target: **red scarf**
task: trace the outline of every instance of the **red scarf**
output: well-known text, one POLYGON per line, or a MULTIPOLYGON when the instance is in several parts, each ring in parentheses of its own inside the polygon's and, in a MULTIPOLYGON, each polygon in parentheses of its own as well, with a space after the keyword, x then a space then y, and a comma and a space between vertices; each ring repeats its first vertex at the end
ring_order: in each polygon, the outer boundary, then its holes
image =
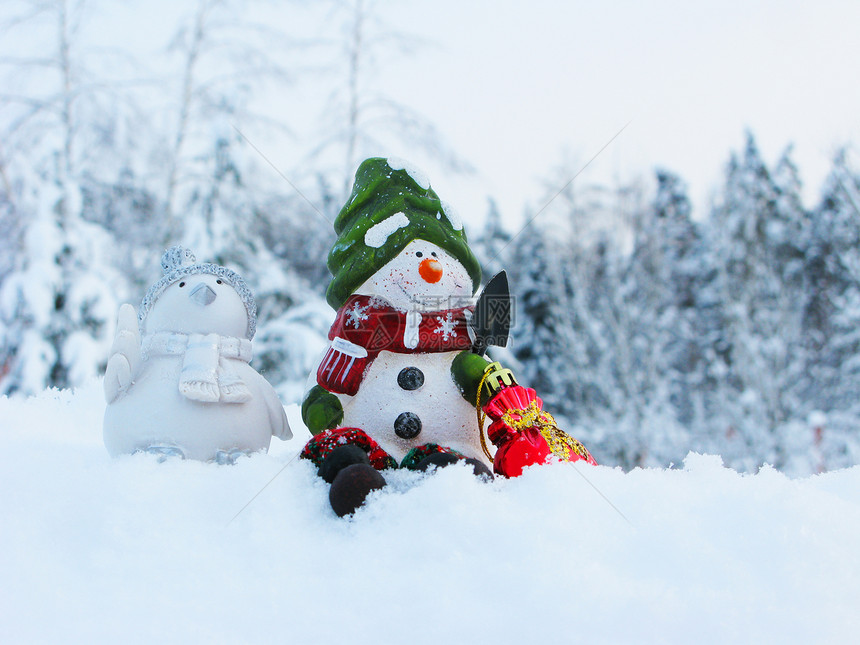
POLYGON ((356 393, 367 370, 381 350, 399 353, 427 353, 446 352, 467 349, 472 346, 467 323, 467 312, 472 313, 473 307, 457 308, 426 312, 405 312, 393 308, 383 299, 365 295, 352 295, 341 308, 328 334, 332 344, 318 368, 317 382, 328 391, 352 395, 356 393))

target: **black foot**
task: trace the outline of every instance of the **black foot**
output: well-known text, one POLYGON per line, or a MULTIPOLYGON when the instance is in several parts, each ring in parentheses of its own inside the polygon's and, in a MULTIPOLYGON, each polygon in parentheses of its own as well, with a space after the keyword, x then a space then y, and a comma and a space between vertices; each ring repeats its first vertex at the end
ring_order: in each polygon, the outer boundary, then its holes
POLYGON ((386 481, 380 473, 368 464, 360 463, 346 466, 337 475, 331 485, 329 497, 332 508, 337 516, 342 517, 354 513, 364 502, 367 496, 371 491, 378 490, 386 486, 386 481))
POLYGON ((329 484, 333 483, 338 473, 348 466, 355 464, 363 464, 370 465, 369 458, 366 452, 356 445, 349 444, 335 448, 325 458, 320 465, 318 469, 318 474, 329 484))
MULTIPOLYGON (((434 453, 423 459, 415 466, 415 470, 426 471, 432 467, 441 468, 460 462, 461 459, 453 455, 446 453, 434 453)), ((475 476, 485 480, 492 480, 493 476, 492 472, 484 463, 477 459, 473 458, 466 458, 465 463, 471 466, 475 476)))
POLYGON ((454 455, 448 453, 436 452, 426 457, 417 463, 414 470, 422 471, 426 471, 433 467, 438 468, 442 468, 459 462, 460 458, 454 455))
POLYGON ((475 458, 466 458, 466 463, 472 466, 474 475, 479 478, 485 481, 490 481, 494 479, 493 473, 485 463, 475 458))

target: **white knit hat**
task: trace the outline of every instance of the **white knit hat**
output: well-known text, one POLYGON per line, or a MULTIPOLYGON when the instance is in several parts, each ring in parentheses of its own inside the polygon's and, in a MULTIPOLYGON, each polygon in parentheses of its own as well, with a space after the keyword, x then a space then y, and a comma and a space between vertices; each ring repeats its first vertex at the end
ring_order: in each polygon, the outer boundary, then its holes
POLYGON ((246 335, 249 340, 255 335, 256 327, 256 305, 253 295, 243 278, 235 272, 222 266, 209 263, 196 263, 196 258, 191 251, 180 246, 174 246, 165 251, 161 260, 162 269, 164 276, 151 287, 142 300, 138 313, 139 323, 142 327, 146 315, 160 295, 167 287, 184 277, 197 274, 208 274, 216 276, 224 280, 233 287, 244 303, 248 319, 248 325, 246 335))

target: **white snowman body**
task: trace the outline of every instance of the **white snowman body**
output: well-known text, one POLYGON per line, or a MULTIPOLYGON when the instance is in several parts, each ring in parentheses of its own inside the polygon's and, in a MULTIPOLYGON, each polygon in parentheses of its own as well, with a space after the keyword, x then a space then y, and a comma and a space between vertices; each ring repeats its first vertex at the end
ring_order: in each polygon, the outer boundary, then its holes
MULTIPOLYGON (((353 396, 339 394, 344 414, 341 426, 361 428, 399 462, 410 449, 428 443, 434 443, 457 450, 466 456, 486 460, 481 448, 475 407, 464 399, 452 376, 451 366, 459 351, 400 353, 382 350, 365 373, 357 393, 353 396), (405 438, 394 431, 398 420, 405 412, 415 416, 420 422, 420 431, 413 437, 405 438), (406 388, 401 374, 406 370, 419 370, 421 385, 413 389, 414 381, 406 388)), ((416 331, 423 316, 433 316, 436 310, 472 305, 473 282, 460 262, 437 245, 417 238, 354 291, 358 295, 376 296, 406 314, 405 346, 409 346, 409 334, 416 331)), ((445 333, 444 321, 439 320, 439 331, 445 333)))
POLYGON ((140 451, 162 451, 201 461, 232 459, 239 454, 267 450, 273 435, 286 439, 292 436, 283 407, 271 385, 247 363, 250 359, 249 314, 243 301, 233 286, 215 274, 189 274, 167 286, 153 303, 141 325, 139 337, 132 328, 133 307, 125 305, 121 311, 115 347, 105 375, 105 390, 108 401, 103 428, 105 446, 112 456, 140 451), (229 374, 233 389, 223 386, 219 395, 215 378, 214 393, 189 395, 180 390, 184 373, 195 367, 187 352, 194 350, 196 340, 209 347, 204 355, 221 375, 229 374), (225 393, 241 389, 230 397, 225 393))

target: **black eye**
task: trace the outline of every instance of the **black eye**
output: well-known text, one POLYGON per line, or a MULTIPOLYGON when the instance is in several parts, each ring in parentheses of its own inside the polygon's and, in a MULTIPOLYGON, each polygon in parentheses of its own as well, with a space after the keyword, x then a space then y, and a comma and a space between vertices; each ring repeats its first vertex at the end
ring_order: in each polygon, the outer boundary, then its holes
POLYGON ((182 288, 184 287, 186 283, 184 281, 179 283, 179 287, 182 288))
POLYGON ((437 257, 437 253, 435 252, 431 252, 431 254, 433 257, 437 257))
POLYGON ((219 280, 216 280, 216 283, 220 285, 221 284, 223 284, 223 281, 221 279, 217 279, 219 280))
POLYGON ((416 252, 416 257, 423 257, 423 253, 419 251, 420 252, 416 252))

